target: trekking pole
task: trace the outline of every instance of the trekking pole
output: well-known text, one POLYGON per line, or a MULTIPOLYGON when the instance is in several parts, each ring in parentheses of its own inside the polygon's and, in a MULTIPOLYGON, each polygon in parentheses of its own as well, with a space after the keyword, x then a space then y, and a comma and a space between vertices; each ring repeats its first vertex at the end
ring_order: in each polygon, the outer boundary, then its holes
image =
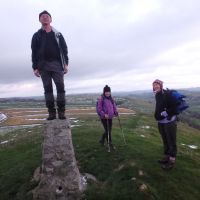
POLYGON ((123 136, 125 146, 127 144, 125 138, 125 137, 121 124, 120 120, 119 115, 117 116, 119 124, 121 131, 122 134, 123 136))
POLYGON ((108 152, 110 152, 110 143, 109 138, 110 140, 109 135, 109 122, 107 118, 107 133, 108 147, 108 152))

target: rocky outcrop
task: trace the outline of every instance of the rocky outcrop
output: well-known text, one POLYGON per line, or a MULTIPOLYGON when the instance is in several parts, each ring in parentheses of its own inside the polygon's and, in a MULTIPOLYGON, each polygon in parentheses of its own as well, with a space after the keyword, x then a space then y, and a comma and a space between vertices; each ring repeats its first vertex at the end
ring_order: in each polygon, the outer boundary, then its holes
POLYGON ((54 120, 46 122, 44 129, 44 140, 42 150, 43 150, 42 155, 42 163, 40 175, 39 185, 34 189, 33 194, 33 199, 36 200, 77 200, 81 198, 81 194, 83 191, 83 187, 80 174, 76 163, 74 151, 72 141, 71 135, 71 131, 69 121, 65 120, 60 120, 56 119, 58 120, 54 120))

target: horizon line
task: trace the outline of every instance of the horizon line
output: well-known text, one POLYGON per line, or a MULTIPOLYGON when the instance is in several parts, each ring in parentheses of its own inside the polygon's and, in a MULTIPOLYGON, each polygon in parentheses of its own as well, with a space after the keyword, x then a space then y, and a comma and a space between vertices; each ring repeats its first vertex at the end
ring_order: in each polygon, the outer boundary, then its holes
MULTIPOLYGON (((121 91, 116 91, 112 92, 112 94, 121 93, 133 93, 136 92, 134 93, 138 92, 136 93, 141 92, 151 92, 153 93, 151 89, 145 89, 141 90, 137 90, 121 91)), ((36 95, 32 96, 16 96, 4 97, 0 97, 0 99, 13 98, 31 98, 40 97, 44 97, 44 95, 36 95)), ((69 93, 64 96, 71 95, 77 95, 92 94, 100 94, 103 92, 78 92, 74 93, 69 93)), ((200 85, 199 87, 195 87, 183 88, 174 88, 172 89, 179 90, 191 90, 196 91, 200 90, 200 85)))

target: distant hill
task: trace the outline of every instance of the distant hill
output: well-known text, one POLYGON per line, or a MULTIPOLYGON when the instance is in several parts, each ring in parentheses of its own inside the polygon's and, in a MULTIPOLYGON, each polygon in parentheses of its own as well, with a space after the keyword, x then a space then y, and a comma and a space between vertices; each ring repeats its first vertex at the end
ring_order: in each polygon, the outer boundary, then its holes
MULTIPOLYGON (((153 94, 152 90, 137 90, 133 91, 124 91, 112 92, 112 95, 115 96, 138 96, 142 95, 149 96, 147 95, 152 96, 153 94)), ((36 100, 41 101, 39 100, 44 100, 44 96, 28 96, 26 97, 16 97, 0 98, 0 102, 9 101, 21 101, 36 100)), ((84 93, 70 94, 66 94, 67 97, 71 96, 76 97, 85 96, 98 96, 102 93, 100 92, 98 93, 84 93)), ((200 92, 200 87, 195 87, 193 88, 171 88, 169 89, 173 89, 186 92, 200 92)))

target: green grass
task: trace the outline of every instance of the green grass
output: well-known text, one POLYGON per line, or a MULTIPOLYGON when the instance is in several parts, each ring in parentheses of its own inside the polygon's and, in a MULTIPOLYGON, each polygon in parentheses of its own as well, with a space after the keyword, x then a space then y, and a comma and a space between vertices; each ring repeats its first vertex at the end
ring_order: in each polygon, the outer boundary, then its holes
POLYGON ((5 200, 25 200, 32 199, 32 195, 28 192, 34 188, 36 183, 32 182, 31 183, 31 179, 35 169, 41 164, 41 143, 42 139, 41 135, 41 128, 34 128, 30 129, 24 129, 15 131, 5 135, 1 137, 1 141, 11 139, 13 134, 17 136, 14 141, 9 144, 5 146, 1 145, 0 152, 0 199, 5 200))
POLYGON ((198 200, 200 193, 200 188, 199 184, 200 172, 199 168, 200 162, 199 157, 200 153, 199 150, 191 150, 186 146, 182 146, 181 143, 190 144, 194 144, 200 147, 200 132, 185 125, 180 123, 178 133, 178 146, 179 150, 176 167, 170 171, 163 171, 157 161, 162 155, 162 146, 160 137, 154 120, 149 115, 139 115, 136 117, 126 118, 122 118, 123 129, 126 136, 126 138, 128 145, 124 146, 122 136, 116 120, 114 121, 113 128, 113 142, 117 147, 116 151, 109 153, 107 152, 105 147, 102 147, 97 143, 103 131, 100 122, 94 119, 85 118, 85 123, 83 127, 73 129, 73 140, 76 152, 76 156, 82 173, 86 172, 94 175, 98 181, 97 183, 89 183, 88 189, 86 193, 85 199, 93 199, 98 200, 102 199, 117 200, 134 199, 138 200, 149 199, 172 200, 198 200), (142 193, 139 189, 142 184, 147 185, 147 190, 142 193), (151 127, 149 129, 141 128, 147 125, 151 127), (139 171, 143 171, 144 175, 139 175, 139 171), (142 134, 146 137, 141 137, 142 134))
MULTIPOLYGON (((79 119, 83 121, 80 127, 76 127, 72 129, 73 142, 78 165, 81 173, 89 173, 93 175, 97 178, 97 182, 88 181, 88 186, 83 199, 92 200, 166 200, 198 200, 200 195, 200 187, 199 183, 200 175, 200 149, 200 131, 182 123, 178 123, 178 149, 177 162, 175 168, 170 171, 163 171, 157 161, 162 155, 163 150, 160 136, 157 129, 157 124, 151 115, 143 114, 138 114, 135 116, 124 116, 120 117, 127 144, 125 146, 117 119, 114 119, 112 135, 116 150, 108 153, 105 147, 100 146, 98 142, 103 131, 102 126, 98 118, 93 116, 89 117, 80 116, 79 119), (193 150, 188 147, 189 144, 197 145, 199 149, 193 150), (147 188, 144 192, 139 189, 142 184, 146 184, 147 188), (149 128, 144 127, 149 125, 149 128)), ((4 134, 0 136, 0 140, 11 140, 15 134, 15 140, 9 144, 0 148, 0 199, 5 200, 32 200, 31 194, 29 191, 35 187, 36 183, 30 181, 34 171, 41 163, 41 155, 42 129, 40 126, 35 128, 23 129, 4 134)))

